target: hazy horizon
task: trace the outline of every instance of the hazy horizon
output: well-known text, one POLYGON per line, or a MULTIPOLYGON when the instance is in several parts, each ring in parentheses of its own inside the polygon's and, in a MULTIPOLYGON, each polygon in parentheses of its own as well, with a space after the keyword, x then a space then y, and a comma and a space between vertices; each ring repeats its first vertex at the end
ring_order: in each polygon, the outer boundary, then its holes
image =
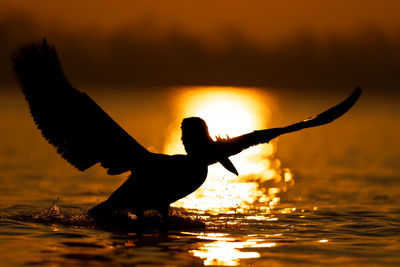
POLYGON ((331 1, 321 3, 309 0, 304 2, 270 3, 257 1, 252 6, 236 0, 228 5, 222 1, 214 3, 208 10, 207 3, 174 1, 165 6, 139 1, 120 1, 112 5, 88 3, 81 5, 73 1, 66 4, 43 1, 33 4, 28 1, 15 2, 9 1, 2 2, 2 17, 0 21, 0 83, 2 88, 16 86, 9 57, 22 45, 41 41, 44 37, 56 47, 65 73, 73 85, 79 88, 113 88, 135 90, 142 88, 161 90, 166 87, 189 86, 223 86, 264 87, 299 92, 346 92, 357 86, 361 86, 377 95, 382 94, 398 95, 400 63, 400 20, 396 14, 397 1, 373 1, 366 3, 356 0, 343 2, 331 1), (74 10, 73 14, 60 10, 74 10), (181 6, 186 9, 173 8, 181 6))

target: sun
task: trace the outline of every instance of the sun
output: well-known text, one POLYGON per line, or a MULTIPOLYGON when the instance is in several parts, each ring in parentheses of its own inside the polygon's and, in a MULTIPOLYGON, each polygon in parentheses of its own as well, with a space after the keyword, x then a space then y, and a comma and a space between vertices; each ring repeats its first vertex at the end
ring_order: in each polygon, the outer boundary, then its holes
MULTIPOLYGON (((211 137, 233 137, 259 129, 266 128, 270 113, 267 104, 269 100, 266 95, 258 91, 250 89, 226 87, 209 87, 205 88, 188 88, 179 91, 177 105, 177 120, 166 143, 165 152, 170 154, 185 153, 181 142, 180 121, 186 117, 199 117, 205 120, 208 126, 211 137)), ((239 178, 228 172, 218 164, 210 165, 208 179, 199 189, 187 197, 174 203, 173 206, 218 212, 224 209, 248 207, 256 202, 268 203, 272 201, 277 201, 276 194, 271 195, 267 192, 274 192, 279 193, 279 189, 270 191, 260 187, 260 183, 273 179, 280 179, 280 170, 272 167, 271 158, 275 150, 275 146, 271 144, 266 144, 248 149, 230 158, 240 174, 239 178), (245 179, 251 175, 251 179, 245 179)))
POLYGON ((209 91, 207 92, 203 92, 199 97, 194 97, 190 100, 186 109, 187 114, 193 114, 202 118, 206 121, 209 128, 210 135, 214 137, 218 135, 225 136, 225 135, 236 136, 253 130, 260 126, 263 122, 255 115, 257 112, 257 106, 251 98, 243 98, 238 92, 226 91, 217 91, 215 92, 209 91))

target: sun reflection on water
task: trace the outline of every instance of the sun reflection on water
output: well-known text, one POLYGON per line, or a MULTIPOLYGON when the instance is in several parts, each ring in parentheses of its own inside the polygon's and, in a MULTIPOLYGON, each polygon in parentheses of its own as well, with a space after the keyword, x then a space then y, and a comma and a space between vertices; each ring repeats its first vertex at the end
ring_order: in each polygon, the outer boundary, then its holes
POLYGON ((234 266, 239 265, 239 260, 242 259, 259 258, 261 255, 257 252, 244 252, 239 250, 239 248, 243 248, 247 245, 247 242, 234 242, 216 241, 211 243, 206 244, 202 247, 197 250, 190 251, 195 256, 204 259, 204 265, 208 266, 211 265, 217 265, 234 266))
MULTIPOLYGON (((276 141, 268 144, 252 147, 231 158, 239 173, 238 177, 228 172, 219 164, 215 164, 209 167, 209 174, 205 183, 196 191, 187 197, 172 204, 172 206, 201 211, 206 211, 213 214, 230 211, 237 209, 244 210, 259 206, 266 210, 265 206, 272 207, 280 202, 279 193, 286 190, 286 185, 294 182, 289 169, 281 169, 279 160, 273 157, 276 150, 276 141), (262 184, 271 181, 275 183, 274 188, 268 188, 262 184)), ((206 87, 204 88, 187 88, 178 91, 176 107, 177 120, 171 127, 171 131, 165 146, 165 152, 170 154, 185 153, 180 140, 181 136, 180 123, 183 118, 195 116, 201 117, 206 121, 211 136, 232 137, 267 127, 270 114, 268 106, 272 99, 264 93, 252 89, 217 87, 206 87)))
POLYGON ((270 248, 276 246, 276 243, 272 242, 265 242, 265 239, 250 238, 246 240, 237 240, 234 238, 230 237, 225 233, 202 233, 202 234, 187 232, 182 232, 182 234, 195 236, 199 239, 213 241, 213 242, 206 243, 198 248, 188 251, 193 254, 193 255, 202 259, 205 266, 238 266, 241 259, 253 259, 261 257, 260 252, 250 251, 242 251, 242 249, 261 248, 270 248))

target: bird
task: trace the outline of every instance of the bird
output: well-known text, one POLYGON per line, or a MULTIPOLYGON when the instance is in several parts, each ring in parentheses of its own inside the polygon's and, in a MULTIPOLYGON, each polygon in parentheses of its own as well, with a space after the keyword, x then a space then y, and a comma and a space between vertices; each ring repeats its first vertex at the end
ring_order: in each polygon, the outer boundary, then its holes
POLYGON ((361 88, 357 87, 344 101, 311 118, 283 127, 257 130, 240 136, 214 139, 210 136, 206 122, 202 118, 196 117, 184 118, 181 124, 182 137, 181 138, 186 154, 169 155, 151 152, 141 145, 108 115, 89 95, 74 88, 65 77, 55 47, 45 40, 41 42, 21 46, 11 57, 13 68, 28 104, 32 118, 45 139, 57 149, 57 153, 80 171, 84 171, 97 163, 107 170, 107 174, 114 175, 130 172, 128 179, 104 201, 89 210, 88 214, 95 219, 111 218, 116 212, 128 210, 139 217, 147 210, 157 210, 163 219, 169 216, 170 204, 190 194, 200 187, 207 180, 208 166, 218 163, 237 176, 239 172, 228 158, 252 146, 267 143, 280 135, 330 123, 344 114, 356 103, 361 93, 361 88))

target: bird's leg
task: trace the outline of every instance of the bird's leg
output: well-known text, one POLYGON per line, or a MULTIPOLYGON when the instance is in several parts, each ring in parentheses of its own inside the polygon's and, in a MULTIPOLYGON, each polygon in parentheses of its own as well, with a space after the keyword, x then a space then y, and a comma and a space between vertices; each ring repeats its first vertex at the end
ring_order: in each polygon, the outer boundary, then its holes
POLYGON ((169 211, 170 213, 170 205, 168 204, 163 207, 159 209, 160 215, 161 213, 162 221, 165 222, 169 222, 170 220, 169 211))
POLYGON ((136 209, 136 211, 135 209, 133 213, 137 216, 136 217, 138 222, 143 222, 144 220, 144 210, 142 209, 136 209))

